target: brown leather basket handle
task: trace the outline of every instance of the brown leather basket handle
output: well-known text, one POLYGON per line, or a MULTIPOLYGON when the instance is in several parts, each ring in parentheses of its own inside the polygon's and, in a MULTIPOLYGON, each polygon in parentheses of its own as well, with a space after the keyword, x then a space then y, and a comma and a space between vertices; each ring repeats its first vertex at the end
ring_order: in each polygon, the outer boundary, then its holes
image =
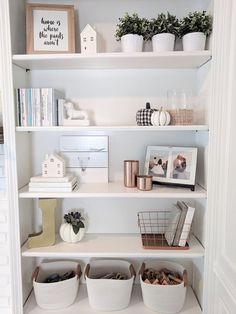
POLYGON ((187 270, 185 270, 183 272, 183 276, 184 286, 185 288, 188 284, 188 279, 187 270))
POLYGON ((32 281, 36 280, 34 281, 36 281, 39 271, 39 267, 37 267, 33 273, 32 276, 32 281))
POLYGON ((139 274, 142 276, 145 270, 145 263, 143 262, 139 271, 139 274))
POLYGON ((80 263, 79 265, 78 263, 76 272, 77 274, 77 279, 79 279, 81 277, 82 273, 80 263))
POLYGON ((130 269, 131 276, 135 278, 136 277, 136 273, 134 268, 132 264, 130 264, 129 271, 130 269))
POLYGON ((84 272, 84 278, 86 281, 86 275, 88 278, 90 269, 90 264, 87 264, 84 272))

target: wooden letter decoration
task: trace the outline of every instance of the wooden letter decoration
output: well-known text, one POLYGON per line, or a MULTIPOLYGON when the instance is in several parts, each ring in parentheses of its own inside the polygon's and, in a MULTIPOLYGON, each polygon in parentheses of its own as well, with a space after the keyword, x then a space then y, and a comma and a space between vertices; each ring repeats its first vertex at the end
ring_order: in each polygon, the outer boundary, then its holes
POLYGON ((57 204, 57 200, 55 199, 40 199, 39 202, 39 208, 41 209, 42 213, 42 231, 38 233, 28 235, 28 247, 31 248, 42 247, 54 245, 55 241, 55 209, 57 204))

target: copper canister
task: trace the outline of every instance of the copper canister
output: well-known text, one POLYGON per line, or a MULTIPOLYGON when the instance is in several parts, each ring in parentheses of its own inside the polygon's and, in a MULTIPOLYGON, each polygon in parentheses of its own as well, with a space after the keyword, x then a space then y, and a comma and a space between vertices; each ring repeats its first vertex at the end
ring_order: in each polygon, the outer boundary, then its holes
POLYGON ((152 176, 144 175, 138 175, 137 178, 137 187, 139 190, 146 191, 152 190, 152 176))
POLYGON ((125 187, 136 187, 137 180, 136 179, 137 174, 138 176, 139 170, 139 161, 137 160, 125 160, 124 163, 124 183, 125 187))

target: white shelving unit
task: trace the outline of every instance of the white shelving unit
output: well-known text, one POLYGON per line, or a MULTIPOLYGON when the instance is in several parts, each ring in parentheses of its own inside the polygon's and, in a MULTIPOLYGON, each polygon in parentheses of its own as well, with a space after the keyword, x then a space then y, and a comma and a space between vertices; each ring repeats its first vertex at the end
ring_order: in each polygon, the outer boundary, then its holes
POLYGON ((13 55, 13 64, 28 70, 51 70, 74 69, 148 69, 163 68, 167 69, 180 68, 198 68, 211 60, 211 51, 190 52, 174 51, 175 52, 153 53, 155 52, 135 53, 98 53, 93 55, 73 54, 61 54, 39 55, 13 55))
MULTIPOLYGON (((85 285, 80 285, 78 297, 75 303, 70 307, 66 309, 57 311, 58 314, 77 314, 79 309, 80 314, 89 314, 95 312, 89 307, 87 295, 87 290, 85 285)), ((118 312, 121 314, 131 314, 136 313, 149 314, 153 314, 154 312, 145 307, 142 301, 142 299, 140 287, 135 285, 133 289, 132 297, 131 299, 131 303, 128 308, 118 312)), ((185 304, 183 309, 180 313, 189 314, 201 314, 202 312, 191 288, 187 289, 187 296, 185 304)), ((25 307, 25 314, 48 314, 52 311, 46 311, 39 308, 36 303, 35 298, 33 293, 32 293, 25 307)), ((98 312, 104 314, 111 314, 115 312, 98 312)), ((161 314, 156 312, 154 313, 161 314)))
MULTIPOLYGON (((214 314, 209 304, 212 294, 208 289, 214 261, 209 259, 214 242, 209 230, 214 221, 213 182, 217 175, 208 172, 210 167, 222 153, 212 148, 213 136, 217 131, 220 139, 220 122, 219 103, 224 97, 211 97, 221 89, 220 83, 213 85, 223 71, 223 67, 212 74, 212 69, 216 62, 216 48, 211 45, 215 37, 207 43, 207 50, 195 52, 176 51, 160 53, 148 52, 129 54, 118 52, 120 44, 115 41, 112 23, 119 20, 121 1, 72 0, 78 14, 76 29, 77 35, 87 23, 94 23, 98 32, 102 33, 107 46, 106 51, 92 55, 72 54, 44 54, 26 55, 23 47, 25 42, 19 40, 19 29, 24 29, 25 0, 13 0, 16 8, 11 4, 10 12, 12 27, 13 46, 9 68, 9 78, 13 66, 13 77, 7 79, 8 85, 6 103, 11 156, 10 184, 13 183, 15 190, 11 195, 11 206, 17 213, 13 218, 14 235, 21 244, 14 248, 17 262, 17 277, 15 281, 18 314, 49 314, 37 306, 34 296, 30 277, 36 265, 43 259, 73 259, 80 260, 83 266, 91 258, 120 258, 134 260, 135 265, 148 258, 173 260, 188 265, 190 285, 182 314, 214 314), (28 185, 30 178, 40 172, 40 162, 46 153, 59 150, 60 135, 109 135, 109 183, 89 184, 80 184, 77 190, 70 193, 37 193, 29 192, 28 185), (123 159, 139 159, 142 168, 145 159, 146 145, 198 147, 198 156, 196 190, 155 185, 152 191, 147 192, 125 188, 121 180, 123 172, 123 159), (13 86, 17 88, 24 87, 52 87, 64 92, 67 99, 75 99, 82 110, 88 110, 93 124, 87 127, 15 127, 14 114, 13 86), (143 250, 136 220, 138 211, 170 209, 176 201, 182 199, 192 202, 196 208, 189 250, 143 250), (64 213, 73 208, 81 208, 88 216, 88 231, 81 243, 69 244, 61 241, 58 236, 55 246, 28 249, 26 243, 28 234, 40 231, 41 218, 37 206, 38 198, 58 198, 58 208, 56 212, 57 232, 64 213), (179 90, 183 88, 193 91, 193 98, 199 100, 195 106, 194 125, 180 126, 142 127, 135 125, 135 113, 149 101, 153 107, 165 107, 166 91, 170 89, 179 90), (211 208, 209 213, 209 194, 211 208)), ((180 0, 174 5, 172 0, 143 1, 122 1, 122 10, 129 11, 137 9, 144 16, 153 17, 153 12, 170 11, 180 17, 192 11, 205 9, 218 14, 230 9, 229 5, 220 5, 220 0, 180 0)), ((85 286, 81 285, 76 304, 65 310, 56 313, 93 313, 89 306, 85 286)), ((128 314, 133 313, 148 314, 153 312, 144 307, 139 286, 135 286, 130 306, 119 313, 128 314)), ((217 33, 227 26, 223 22, 218 24, 217 33)), ((228 21, 228 16, 225 12, 223 20, 228 21)))
POLYGON ((92 126, 83 126, 85 127, 75 126, 72 127, 68 126, 42 127, 43 126, 37 127, 16 127, 16 132, 62 132, 97 131, 125 131, 123 132, 130 131, 138 131, 142 132, 147 131, 164 132, 191 131, 209 131, 208 125, 181 125, 159 126, 158 127, 152 126, 142 126, 132 125, 128 126, 124 125, 116 125, 112 126, 108 125, 101 126, 103 125, 96 126, 90 125, 92 126))
MULTIPOLYGON (((57 310, 56 312, 59 314, 77 314, 79 309, 79 314, 91 314, 96 312, 90 308, 88 303, 87 290, 85 285, 81 285, 79 289, 78 297, 75 303, 70 307, 63 310, 57 310)), ((142 301, 142 299, 140 287, 135 285, 133 289, 132 297, 131 299, 131 303, 128 308, 118 312, 121 314, 131 314, 135 313, 140 314, 153 314, 154 312, 145 307, 142 301)), ((189 314, 201 314, 202 312, 195 297, 194 293, 191 288, 188 288, 186 301, 183 309, 180 313, 189 314)), ((32 293, 25 307, 25 314, 49 314, 52 312, 43 310, 37 306, 35 299, 34 294, 32 293)), ((104 314, 111 314, 115 312, 98 312, 104 314)), ((156 312, 154 313, 161 314, 156 312)))
POLYGON ((148 198, 164 198, 177 199, 175 198, 184 199, 206 199, 207 195, 206 190, 196 184, 195 191, 192 191, 188 188, 168 187, 160 185, 155 185, 151 191, 141 191, 136 188, 128 188, 124 187, 123 182, 117 182, 111 183, 88 183, 80 184, 76 190, 72 192, 49 192, 51 193, 43 192, 28 192, 28 185, 19 190, 19 197, 22 198, 148 198))
POLYGON ((56 244, 50 247, 40 248, 28 249, 26 243, 22 248, 22 256, 25 257, 58 258, 83 258, 81 257, 96 258, 102 257, 109 258, 141 258, 145 259, 150 258, 184 258, 182 259, 201 258, 204 256, 204 249, 197 239, 193 235, 189 242, 189 249, 185 250, 155 250, 143 249, 140 234, 86 234, 86 235, 83 241, 79 243, 66 243, 62 241, 58 235, 56 244))

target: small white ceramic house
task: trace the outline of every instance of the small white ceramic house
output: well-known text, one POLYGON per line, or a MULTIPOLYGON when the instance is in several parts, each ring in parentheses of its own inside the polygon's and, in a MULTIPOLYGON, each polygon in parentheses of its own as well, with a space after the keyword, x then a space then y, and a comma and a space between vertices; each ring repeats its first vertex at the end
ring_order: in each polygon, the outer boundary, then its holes
POLYGON ((90 26, 92 25, 87 24, 81 33, 80 37, 81 41, 81 53, 86 54, 97 53, 97 44, 98 46, 97 39, 97 32, 90 26))
POLYGON ((65 176, 65 162, 63 158, 56 154, 52 154, 48 155, 48 153, 45 157, 44 161, 42 163, 42 176, 45 177, 56 177, 56 178, 65 176))

